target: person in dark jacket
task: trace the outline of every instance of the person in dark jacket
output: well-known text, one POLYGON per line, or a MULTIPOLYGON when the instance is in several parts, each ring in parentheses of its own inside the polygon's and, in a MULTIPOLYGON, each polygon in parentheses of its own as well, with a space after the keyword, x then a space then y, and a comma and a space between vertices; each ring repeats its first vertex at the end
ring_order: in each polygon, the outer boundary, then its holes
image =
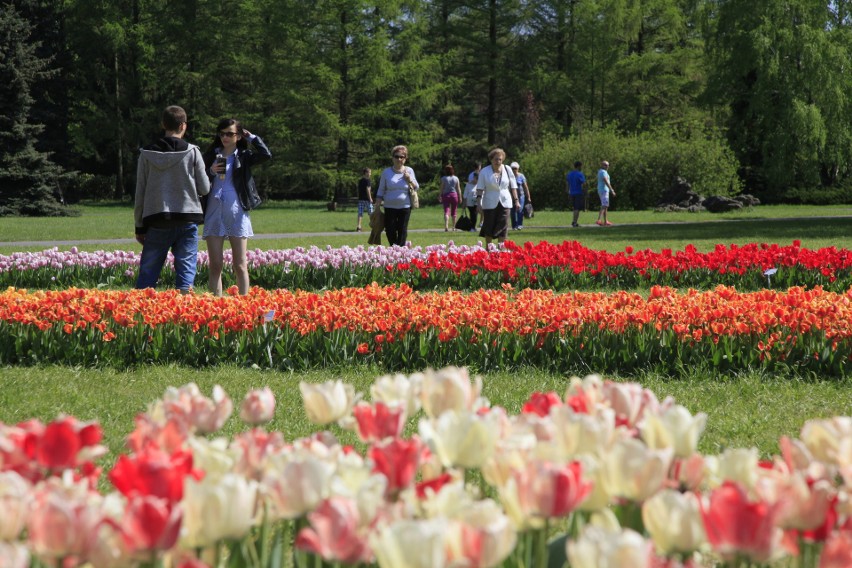
POLYGON ((249 278, 247 262, 247 240, 253 233, 249 212, 253 206, 253 200, 257 199, 257 192, 251 170, 252 166, 267 162, 271 157, 271 153, 260 137, 243 128, 238 120, 227 118, 218 123, 216 136, 204 156, 204 162, 207 166, 211 181, 211 191, 207 200, 203 236, 207 245, 209 269, 209 291, 218 296, 222 295, 222 274, 224 262, 224 240, 228 237, 232 252, 232 265, 239 293, 245 295, 249 289, 249 278))
POLYGON ((161 124, 165 132, 162 137, 142 149, 138 160, 134 215, 136 240, 143 246, 136 288, 152 288, 156 286, 169 250, 173 253, 177 288, 185 292, 193 288, 197 265, 198 239, 198 225, 204 218, 200 198, 209 192, 210 187, 200 148, 183 140, 187 126, 187 114, 180 106, 169 106, 162 113, 161 124))

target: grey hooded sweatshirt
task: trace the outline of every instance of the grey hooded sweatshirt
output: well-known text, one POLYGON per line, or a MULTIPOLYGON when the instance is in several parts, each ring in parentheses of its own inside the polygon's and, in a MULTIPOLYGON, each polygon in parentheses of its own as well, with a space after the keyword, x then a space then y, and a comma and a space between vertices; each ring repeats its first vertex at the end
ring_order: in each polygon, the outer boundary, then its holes
POLYGON ((199 148, 177 137, 164 137, 141 150, 138 162, 135 202, 135 234, 144 234, 149 227, 165 228, 178 226, 190 223, 203 223, 204 217, 200 197, 209 193, 210 184, 199 148))

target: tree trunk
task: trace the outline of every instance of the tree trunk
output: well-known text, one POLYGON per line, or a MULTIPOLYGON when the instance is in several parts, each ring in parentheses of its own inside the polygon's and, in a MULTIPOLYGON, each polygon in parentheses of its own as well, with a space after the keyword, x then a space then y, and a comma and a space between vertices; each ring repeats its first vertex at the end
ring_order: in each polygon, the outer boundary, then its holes
POLYGON ((114 54, 114 62, 115 82, 114 86, 115 102, 116 124, 116 144, 117 148, 116 161, 116 173, 115 192, 114 197, 119 200, 123 198, 125 193, 124 182, 124 128, 121 107, 121 92, 120 71, 118 51, 116 50, 114 54))
POLYGON ((497 86, 497 74, 501 67, 498 63, 499 52, 497 40, 497 0, 489 0, 489 51, 490 56, 488 64, 490 70, 489 75, 488 96, 487 119, 488 133, 487 138, 489 146, 496 143, 496 112, 497 86))

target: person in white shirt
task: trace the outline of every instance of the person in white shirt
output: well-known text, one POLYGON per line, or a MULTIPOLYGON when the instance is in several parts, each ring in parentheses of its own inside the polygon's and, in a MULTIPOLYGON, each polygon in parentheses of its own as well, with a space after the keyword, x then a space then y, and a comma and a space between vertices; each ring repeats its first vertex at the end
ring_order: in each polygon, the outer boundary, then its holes
POLYGON ((383 207, 385 216, 385 231, 390 245, 405 246, 407 241, 407 233, 412 205, 412 192, 416 192, 419 188, 413 169, 405 165, 408 155, 408 150, 406 146, 398 145, 392 149, 393 166, 384 170, 381 175, 375 201, 377 207, 383 207))
POLYGON ((510 214, 512 210, 520 210, 517 182, 513 173, 503 162, 506 156, 505 152, 498 147, 489 152, 488 157, 490 164, 481 170, 477 184, 477 198, 478 208, 483 217, 483 224, 479 235, 486 239, 486 246, 490 244, 493 239, 497 239, 498 243, 503 243, 508 233, 510 214))
POLYGON ((601 167, 598 172, 597 176, 598 194, 601 202, 601 206, 598 218, 595 223, 600 226, 610 226, 613 224, 607 220, 607 215, 608 209, 610 205, 610 195, 615 196, 616 194, 611 183, 608 171, 609 166, 609 162, 605 160, 601 162, 601 167))

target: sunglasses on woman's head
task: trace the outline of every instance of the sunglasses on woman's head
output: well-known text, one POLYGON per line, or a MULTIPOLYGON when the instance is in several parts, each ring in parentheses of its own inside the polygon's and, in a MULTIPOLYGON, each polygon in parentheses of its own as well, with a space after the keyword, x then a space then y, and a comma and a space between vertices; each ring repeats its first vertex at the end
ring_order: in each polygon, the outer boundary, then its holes
POLYGON ((238 136, 238 133, 234 132, 221 132, 219 133, 220 137, 234 137, 238 136))
POLYGON ((406 159, 407 156, 403 155, 396 155, 396 154, 392 156, 394 157, 392 158, 397 159, 406 159))

